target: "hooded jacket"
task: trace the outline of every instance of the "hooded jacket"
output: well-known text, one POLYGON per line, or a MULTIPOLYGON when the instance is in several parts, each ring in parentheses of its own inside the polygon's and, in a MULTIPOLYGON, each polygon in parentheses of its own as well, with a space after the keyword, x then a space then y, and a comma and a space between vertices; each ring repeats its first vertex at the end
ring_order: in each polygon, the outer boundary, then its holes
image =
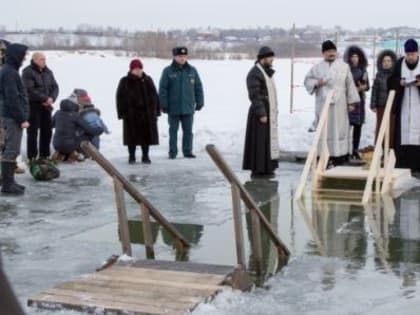
POLYGON ((371 101, 370 107, 373 109, 380 107, 385 107, 387 101, 388 95, 388 80, 391 76, 395 65, 397 60, 396 54, 391 50, 384 50, 378 55, 377 62, 377 69, 378 71, 372 88, 371 101), (393 60, 393 67, 387 70, 383 69, 382 65, 383 59, 388 56, 393 60))
POLYGON ((365 109, 366 93, 370 88, 368 73, 367 71, 368 63, 367 57, 363 49, 356 45, 352 45, 347 48, 344 54, 344 61, 349 64, 355 85, 358 87, 362 84, 367 84, 367 90, 359 92, 360 99, 360 103, 357 104, 352 112, 349 112, 349 117, 350 123, 356 125, 362 125, 365 121, 365 109), (352 66, 351 61, 351 56, 356 54, 359 58, 359 65, 356 67, 352 66))
POLYGON ((13 119, 17 124, 21 124, 29 119, 29 106, 25 88, 22 80, 18 72, 24 60, 28 48, 24 45, 18 44, 10 44, 5 51, 5 64, 0 71, 0 113, 3 118, 13 119))
POLYGON ((69 99, 65 99, 60 104, 60 109, 55 114, 53 118, 53 127, 55 131, 53 139, 53 145, 56 150, 63 154, 69 154, 73 151, 79 149, 81 140, 80 133, 81 131, 92 136, 100 135, 103 131, 101 128, 95 128, 90 126, 79 114, 79 105, 71 100, 69 99))

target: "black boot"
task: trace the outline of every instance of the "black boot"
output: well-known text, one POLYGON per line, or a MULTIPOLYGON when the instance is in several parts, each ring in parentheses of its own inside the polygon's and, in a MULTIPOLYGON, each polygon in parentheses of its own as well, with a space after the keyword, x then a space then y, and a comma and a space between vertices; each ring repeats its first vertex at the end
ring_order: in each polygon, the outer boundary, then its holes
POLYGON ((15 163, 13 162, 4 162, 4 160, 1 164, 2 171, 3 183, 1 191, 2 193, 14 195, 20 195, 24 194, 24 190, 20 189, 16 184, 14 180, 15 163))
POLYGON ((128 147, 129 155, 129 159, 128 163, 131 164, 135 164, 136 162, 136 146, 129 145, 128 147))
POLYGON ((142 150, 142 163, 145 164, 151 164, 151 161, 149 157, 149 146, 147 145, 143 145, 141 146, 142 150))

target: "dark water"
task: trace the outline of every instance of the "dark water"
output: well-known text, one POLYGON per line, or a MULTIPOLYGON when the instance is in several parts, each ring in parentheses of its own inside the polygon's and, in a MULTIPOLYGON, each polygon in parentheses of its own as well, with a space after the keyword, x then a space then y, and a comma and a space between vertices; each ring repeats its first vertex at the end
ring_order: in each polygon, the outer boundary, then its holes
MULTIPOLYGON (((246 315, 293 314, 417 314, 420 306, 419 280, 420 262, 420 189, 414 189, 395 200, 379 200, 373 206, 365 208, 348 202, 331 202, 306 198, 304 204, 293 203, 292 197, 301 169, 300 165, 282 164, 275 180, 249 181, 249 174, 236 169, 240 178, 257 202, 265 215, 292 253, 290 262, 280 273, 275 274, 277 266, 276 253, 267 236, 263 235, 263 253, 266 285, 247 294, 226 290, 211 303, 200 305, 194 315, 221 314, 246 315)), ((31 295, 82 274, 92 272, 109 256, 122 252, 119 242, 111 180, 93 164, 65 167, 59 182, 38 184, 22 199, 4 198, 0 199, 0 244, 7 273, 22 303, 31 295)), ((189 261, 227 265, 236 265, 230 193, 229 187, 206 156, 202 156, 193 165, 185 160, 175 161, 168 169, 166 160, 155 160, 153 167, 129 167, 119 160, 114 161, 123 172, 163 213, 193 245, 186 255, 178 256, 171 238, 161 227, 153 224, 156 258, 169 260, 180 259, 189 261)), ((140 211, 138 206, 127 197, 130 219, 130 229, 135 258, 144 258, 144 253, 141 224, 138 219, 140 211)), ((244 213, 243 220, 248 268, 252 270, 254 266, 250 243, 251 222, 248 214, 244 213)), ((28 314, 74 314, 67 311, 43 312, 27 308, 28 314)), ((226 156, 231 165, 241 165, 237 156, 226 156)), ((26 184, 34 184, 26 178, 26 184)))

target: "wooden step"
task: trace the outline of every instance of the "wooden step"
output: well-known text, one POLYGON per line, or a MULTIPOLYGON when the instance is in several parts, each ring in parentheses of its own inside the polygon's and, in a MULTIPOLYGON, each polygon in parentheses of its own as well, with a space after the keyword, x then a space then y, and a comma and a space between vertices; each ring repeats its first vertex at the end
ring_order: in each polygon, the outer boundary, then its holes
POLYGON ((128 264, 120 263, 99 272, 82 276, 75 280, 56 286, 30 298, 27 304, 43 309, 67 309, 97 314, 163 315, 163 314, 180 315, 194 309, 196 305, 217 294, 222 288, 227 275, 235 269, 229 266, 220 266, 190 263, 146 260, 128 264))

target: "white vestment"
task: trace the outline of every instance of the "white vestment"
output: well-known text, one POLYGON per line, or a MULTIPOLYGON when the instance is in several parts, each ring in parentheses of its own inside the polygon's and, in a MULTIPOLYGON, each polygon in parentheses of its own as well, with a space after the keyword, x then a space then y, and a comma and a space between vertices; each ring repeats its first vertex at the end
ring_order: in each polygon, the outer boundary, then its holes
POLYGON ((279 136, 278 131, 278 104, 277 91, 274 79, 271 77, 269 77, 259 62, 257 66, 264 76, 267 87, 268 92, 269 108, 270 114, 269 112, 270 121, 269 119, 270 135, 270 155, 272 160, 276 160, 280 158, 279 136))
MULTIPOLYGON (((401 145, 420 145, 420 95, 419 88, 415 84, 411 84, 405 87, 404 96, 402 103, 401 110, 401 145)), ((420 75, 420 62, 415 69, 411 70, 408 67, 404 59, 402 63, 401 77, 405 79, 408 82, 415 80, 416 76, 420 75)))
POLYGON ((327 96, 330 91, 334 89, 334 95, 329 112, 328 127, 328 134, 327 139, 330 156, 337 157, 349 154, 352 150, 351 146, 350 127, 348 112, 348 105, 360 102, 360 98, 351 73, 349 66, 341 60, 336 60, 332 63, 324 60, 312 68, 306 76, 304 84, 308 92, 316 95, 315 116, 316 116, 314 125, 317 125, 327 96), (318 87, 318 82, 322 79, 328 83, 322 87, 318 87))

